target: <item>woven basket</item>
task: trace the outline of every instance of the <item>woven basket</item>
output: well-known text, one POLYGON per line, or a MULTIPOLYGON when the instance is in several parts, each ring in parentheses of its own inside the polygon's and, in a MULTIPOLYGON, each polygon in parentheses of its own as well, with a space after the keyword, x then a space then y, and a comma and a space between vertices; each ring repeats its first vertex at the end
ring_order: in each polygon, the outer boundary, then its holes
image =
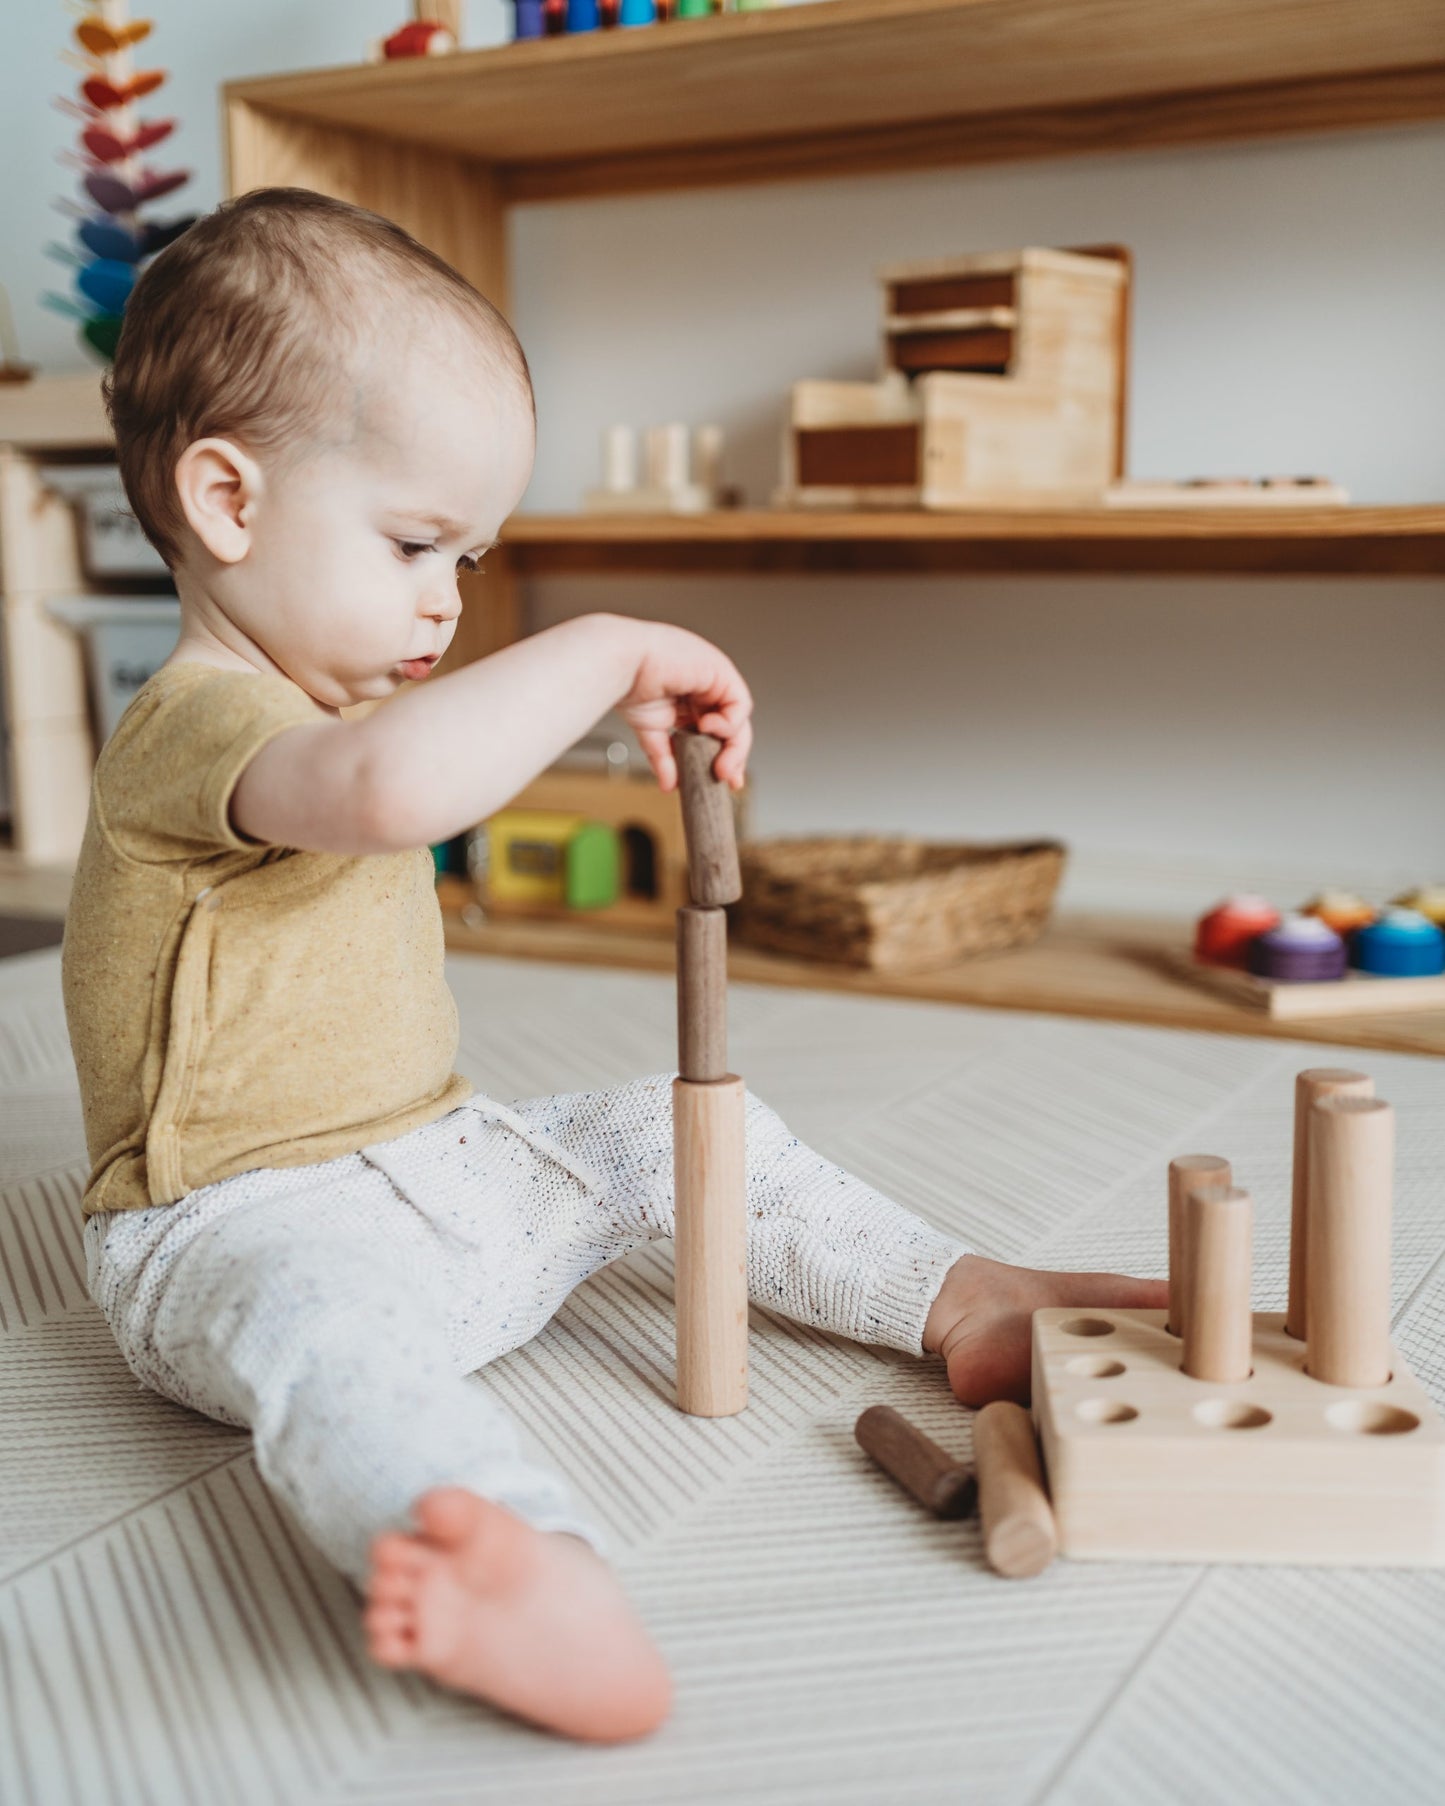
POLYGON ((1032 942, 1047 923, 1067 853, 1062 843, 1047 841, 995 845, 931 843, 903 838, 849 837, 774 840, 748 843, 740 848, 744 896, 733 913, 738 939, 759 947, 892 973, 921 969, 1032 942))

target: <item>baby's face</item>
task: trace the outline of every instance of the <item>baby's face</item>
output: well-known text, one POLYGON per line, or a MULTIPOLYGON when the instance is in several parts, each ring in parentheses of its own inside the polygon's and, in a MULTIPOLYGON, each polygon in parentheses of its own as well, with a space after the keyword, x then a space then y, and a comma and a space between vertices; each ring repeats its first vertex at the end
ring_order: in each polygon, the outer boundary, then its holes
POLYGON ((457 573, 480 563, 530 479, 534 447, 532 405, 520 379, 495 367, 460 330, 434 330, 383 356, 358 379, 354 430, 330 434, 329 443, 269 477, 256 514, 251 552, 235 572, 246 631, 295 682, 324 704, 338 707, 388 695, 423 672, 401 666, 445 652, 461 610, 457 573))

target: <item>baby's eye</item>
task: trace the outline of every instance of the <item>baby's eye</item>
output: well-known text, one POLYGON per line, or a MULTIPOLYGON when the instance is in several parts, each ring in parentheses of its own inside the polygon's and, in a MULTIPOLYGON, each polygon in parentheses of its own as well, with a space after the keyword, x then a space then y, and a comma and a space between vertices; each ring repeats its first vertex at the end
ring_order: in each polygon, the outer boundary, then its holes
POLYGON ((404 560, 411 561, 419 554, 433 552, 437 549, 434 544, 423 542, 416 542, 404 540, 395 540, 395 544, 399 553, 404 560))

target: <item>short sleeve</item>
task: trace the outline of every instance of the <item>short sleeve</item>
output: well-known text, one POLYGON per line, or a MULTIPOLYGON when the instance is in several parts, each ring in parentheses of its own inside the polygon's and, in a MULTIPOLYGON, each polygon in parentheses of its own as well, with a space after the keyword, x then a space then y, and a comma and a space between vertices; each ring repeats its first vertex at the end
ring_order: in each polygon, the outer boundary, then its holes
POLYGON ((265 743, 294 726, 318 724, 329 717, 301 688, 280 675, 237 673, 192 663, 162 668, 137 694, 98 760, 93 797, 98 825, 125 857, 148 864, 187 861, 228 849, 253 849, 259 844, 238 832, 229 819, 230 799, 242 771, 265 743))

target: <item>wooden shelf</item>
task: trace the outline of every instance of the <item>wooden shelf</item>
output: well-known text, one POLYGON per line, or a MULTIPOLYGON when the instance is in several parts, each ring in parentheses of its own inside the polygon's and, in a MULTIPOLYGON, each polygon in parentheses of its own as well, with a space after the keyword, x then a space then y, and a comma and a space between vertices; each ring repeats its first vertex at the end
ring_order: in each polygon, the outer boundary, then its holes
POLYGON ((827 0, 823 3, 671 23, 646 30, 581 34, 453 55, 238 81, 225 89, 229 107, 445 152, 495 168, 507 201, 1187 143, 1430 119, 1445 115, 1445 8, 1425 0, 1159 0, 827 0))
MULTIPOLYGON (((1282 1023, 1185 980, 1172 965, 1189 932, 1180 922, 1097 916, 1062 917, 1034 947, 916 975, 891 976, 793 959, 735 946, 729 950, 729 975, 734 981, 852 992, 1232 1034, 1445 1056, 1445 1010, 1282 1023)), ((495 922, 469 928, 452 907, 468 893, 460 881, 442 881, 447 947, 502 957, 668 972, 675 966, 672 939, 570 924, 495 922)))
POLYGON ((700 516, 520 515, 508 523, 502 536, 513 569, 528 575, 627 572, 1104 572, 1286 575, 1445 574, 1445 505, 1372 507, 1136 510, 981 511, 957 514, 730 511, 700 516))

